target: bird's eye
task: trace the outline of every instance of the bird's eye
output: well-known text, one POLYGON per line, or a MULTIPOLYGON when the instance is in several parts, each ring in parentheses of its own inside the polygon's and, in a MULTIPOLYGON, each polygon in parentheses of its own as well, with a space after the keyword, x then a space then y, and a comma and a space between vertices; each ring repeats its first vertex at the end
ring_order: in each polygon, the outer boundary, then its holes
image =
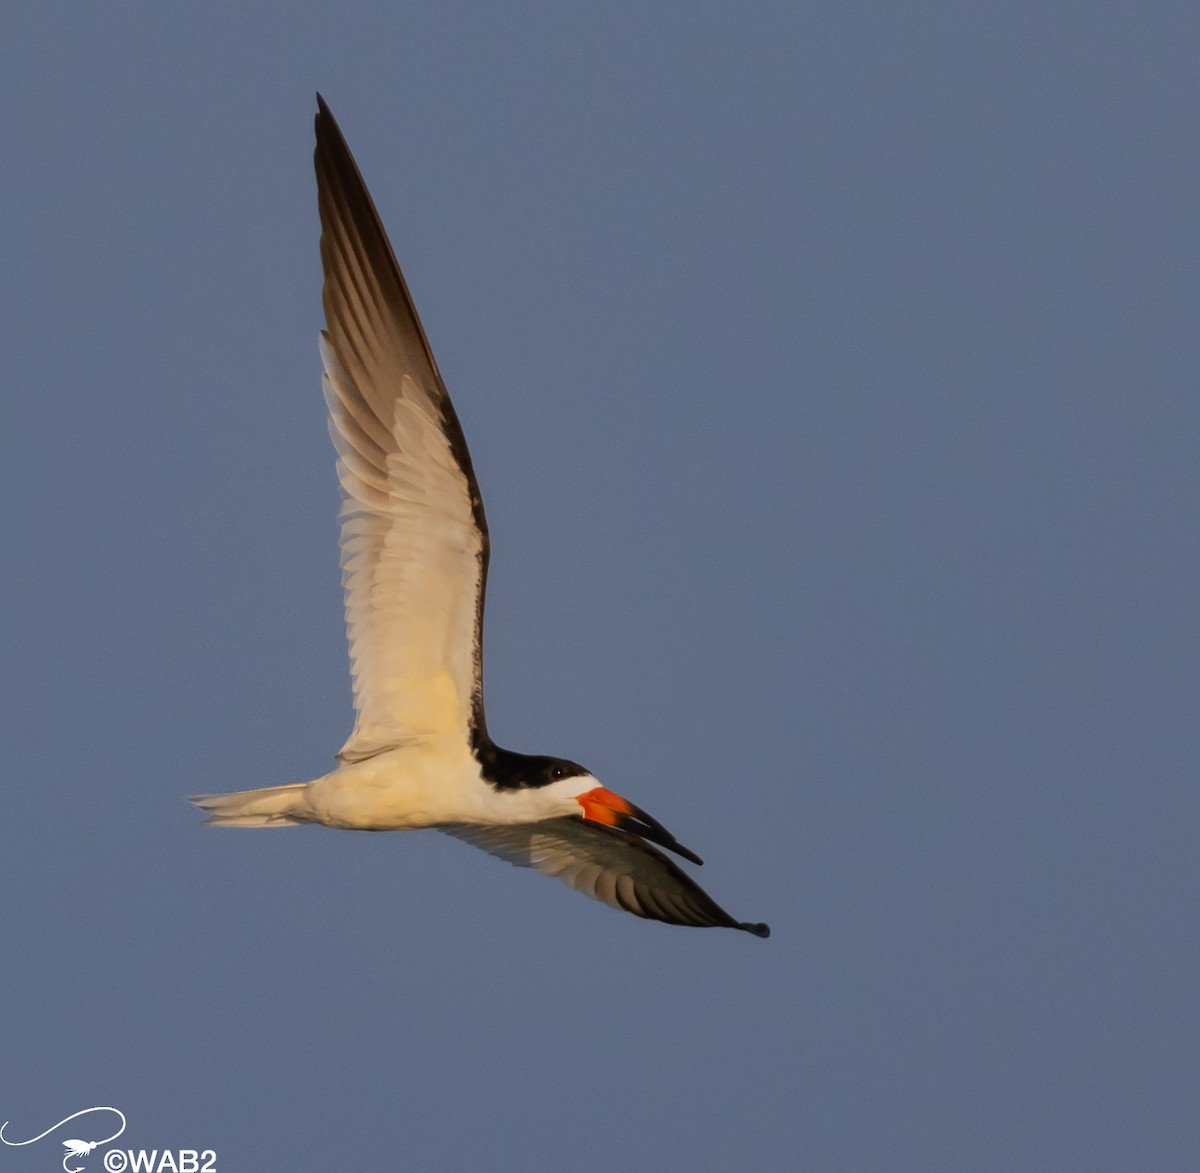
POLYGON ((551 772, 551 777, 557 781, 566 777, 566 772, 564 768, 560 766, 553 766, 551 772))

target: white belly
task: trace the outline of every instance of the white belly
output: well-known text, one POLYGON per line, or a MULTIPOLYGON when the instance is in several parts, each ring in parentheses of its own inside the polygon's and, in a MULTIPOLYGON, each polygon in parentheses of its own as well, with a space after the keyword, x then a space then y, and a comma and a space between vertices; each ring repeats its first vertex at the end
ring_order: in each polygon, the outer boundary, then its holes
POLYGON ((308 785, 305 796, 316 821, 332 827, 365 830, 393 830, 414 829, 449 823, 476 823, 489 824, 531 822, 563 813, 557 800, 537 790, 499 792, 481 778, 478 762, 460 742, 452 746, 424 743, 386 751, 365 761, 343 766, 308 785))

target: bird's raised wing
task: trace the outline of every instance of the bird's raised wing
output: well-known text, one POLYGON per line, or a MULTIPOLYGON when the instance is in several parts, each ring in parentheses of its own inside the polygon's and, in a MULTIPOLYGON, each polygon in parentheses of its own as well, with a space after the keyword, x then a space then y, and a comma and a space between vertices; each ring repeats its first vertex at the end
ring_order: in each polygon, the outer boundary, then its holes
POLYGON ((362 178, 332 114, 318 96, 316 161, 327 330, 322 334, 323 380, 342 491, 341 549, 346 615, 357 722, 338 759, 350 763, 405 742, 446 735, 462 737, 483 726, 481 668, 482 613, 489 548, 485 517, 466 442, 394 254, 362 178))
POLYGON ((703 927, 734 927, 765 937, 770 934, 767 924, 737 921, 716 904, 695 882, 661 853, 632 834, 570 816, 529 823, 484 826, 461 824, 442 826, 440 830, 521 867, 530 867, 545 875, 556 876, 575 889, 614 908, 666 923, 703 927))

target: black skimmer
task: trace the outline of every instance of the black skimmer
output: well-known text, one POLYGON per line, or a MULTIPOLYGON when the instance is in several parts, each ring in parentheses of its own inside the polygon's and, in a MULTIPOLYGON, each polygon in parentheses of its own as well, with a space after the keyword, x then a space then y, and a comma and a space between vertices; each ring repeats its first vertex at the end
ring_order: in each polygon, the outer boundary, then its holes
POLYGON ((607 789, 581 765, 560 757, 515 753, 495 745, 486 728, 482 686, 482 630, 489 541, 484 509, 464 435, 380 218, 340 130, 319 94, 315 154, 324 277, 323 382, 342 493, 341 552, 356 724, 332 771, 314 781, 192 798, 215 825, 264 827, 311 823, 351 830, 437 829, 521 866, 559 877, 586 895, 641 917, 682 925, 738 928, 766 938, 767 924, 736 921, 652 843, 698 865, 702 861, 642 809, 607 789))

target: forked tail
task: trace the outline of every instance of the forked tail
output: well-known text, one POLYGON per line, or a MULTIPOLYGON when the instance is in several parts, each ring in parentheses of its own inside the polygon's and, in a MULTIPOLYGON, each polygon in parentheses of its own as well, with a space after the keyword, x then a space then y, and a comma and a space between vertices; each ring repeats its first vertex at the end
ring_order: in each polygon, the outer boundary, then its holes
POLYGON ((272 787, 234 792, 192 796, 188 800, 201 809, 209 813, 208 824, 218 826, 262 827, 293 825, 310 821, 311 813, 305 795, 308 784, 304 782, 272 787))

